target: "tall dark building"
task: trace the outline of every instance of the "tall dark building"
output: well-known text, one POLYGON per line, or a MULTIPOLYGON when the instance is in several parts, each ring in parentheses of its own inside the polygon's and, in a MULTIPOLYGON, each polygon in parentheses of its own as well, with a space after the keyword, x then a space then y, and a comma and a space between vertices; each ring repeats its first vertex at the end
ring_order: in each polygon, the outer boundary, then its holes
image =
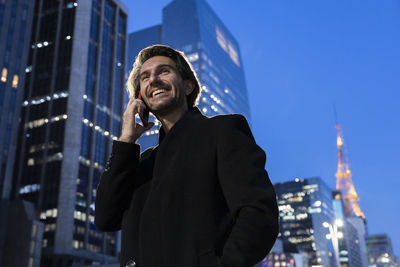
POLYGON ((17 138, 18 124, 24 88, 25 72, 29 50, 29 42, 31 34, 31 29, 34 5, 34 1, 28 0, 20 0, 10 1, 0 0, 0 72, 0 139, 0 193, 1 199, 8 199, 10 196, 17 138))
POLYGON ((38 241, 41 237, 39 227, 44 228, 34 217, 29 216, 32 211, 32 206, 26 208, 23 204, 30 204, 19 201, 10 201, 13 172, 15 157, 19 117, 24 88, 25 70, 28 56, 34 5, 34 1, 28 0, 17 0, 11 1, 0 0, 0 122, 0 266, 29 266, 37 266, 40 262, 40 251, 41 245, 38 241), (21 244, 20 240, 27 240, 26 244, 21 244), (18 218, 18 223, 10 223, 18 218), (35 228, 35 236, 30 235, 35 228), (9 239, 11 234, 13 238, 9 239), (34 242, 33 246, 30 241, 34 242))
MULTIPOLYGON (((202 94, 198 106, 204 115, 211 116, 219 114, 237 113, 242 114, 250 121, 250 113, 242 59, 240 53, 240 46, 234 37, 205 0, 174 0, 165 7, 162 12, 162 24, 129 34, 128 70, 130 69, 137 53, 143 48, 150 45, 162 43, 184 52, 194 68, 202 85, 202 94)), ((148 131, 139 141, 143 148, 157 144, 156 136, 158 131, 156 126, 152 131, 148 131)))
POLYGON ((294 253, 306 253, 309 255, 308 266, 336 266, 335 256, 332 241, 326 238, 330 232, 323 225, 327 223, 333 223, 334 215, 332 200, 332 190, 319 178, 309 178, 307 179, 296 179, 293 181, 278 183, 274 185, 278 200, 278 204, 280 213, 280 233, 283 243, 284 251, 294 253))
POLYGON ((36 216, 45 224, 44 228, 42 260, 43 266, 69 266, 76 263, 96 263, 117 261, 117 235, 98 232, 94 225, 94 202, 98 183, 113 141, 120 134, 126 49, 127 8, 118 0, 97 0, 87 1, 65 0, 36 0, 29 59, 27 68, 24 101, 21 116, 18 152, 19 161, 15 165, 13 196, 33 202, 37 212, 36 216))

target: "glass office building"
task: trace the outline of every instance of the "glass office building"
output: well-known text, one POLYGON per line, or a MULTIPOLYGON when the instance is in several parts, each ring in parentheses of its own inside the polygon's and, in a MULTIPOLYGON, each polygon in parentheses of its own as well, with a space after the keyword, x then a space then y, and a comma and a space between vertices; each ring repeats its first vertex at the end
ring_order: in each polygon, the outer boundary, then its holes
POLYGON ((41 221, 45 223, 44 228, 42 262, 43 266, 69 266, 75 263, 117 262, 117 233, 99 233, 94 225, 94 202, 98 183, 113 141, 120 135, 126 50, 127 8, 118 0, 96 0, 88 1, 66 0, 62 1, 46 0, 36 0, 28 65, 26 69, 26 80, 22 111, 18 155, 20 159, 16 164, 14 182, 14 196, 33 202, 41 221))
POLYGON ((26 0, 16 0, 12 1, 0 1, 0 76, 0 159, 0 199, 9 199, 11 190, 14 160, 15 156, 18 126, 18 121, 23 94, 25 75, 25 71, 29 50, 29 42, 31 34, 31 28, 33 13, 34 1, 26 0))
MULTIPOLYGON (((243 114, 250 123, 251 119, 243 66, 239 44, 224 24, 218 17, 205 0, 173 0, 162 11, 162 24, 158 25, 133 33, 129 35, 128 69, 130 69, 136 55, 143 48, 150 45, 162 43, 184 52, 194 68, 202 85, 202 94, 198 106, 202 113, 208 116, 235 113, 243 114)), ((145 134, 139 141, 143 149, 158 143, 157 137, 159 124, 152 128, 153 129, 145 134)))
POLYGON ((33 266, 37 266, 40 262, 40 250, 41 246, 36 237, 40 238, 40 231, 36 231, 37 235, 31 238, 31 230, 41 224, 31 217, 27 216, 31 210, 25 208, 20 201, 10 201, 11 196, 12 182, 18 133, 18 126, 22 99, 24 90, 25 72, 29 51, 29 45, 33 15, 33 11, 35 2, 30 0, 16 0, 10 1, 0 0, 0 266, 28 266, 28 262, 33 266), (27 240, 26 244, 19 244, 20 240, 27 240), (17 223, 10 223, 17 218, 17 223))
POLYGON ((199 103, 199 107, 205 115, 211 116, 219 114, 236 113, 242 114, 250 121, 250 113, 248 101, 247 90, 245 82, 242 58, 241 57, 239 44, 224 24, 218 17, 205 0, 174 0, 163 9, 162 42, 184 52, 192 64, 203 87, 203 93, 199 103))
POLYGON ((397 264, 393 250, 391 238, 386 234, 377 234, 375 235, 370 235, 367 240, 368 262, 369 266, 384 267, 396 267, 397 264))
POLYGON ((339 257, 341 266, 346 267, 350 266, 353 267, 362 267, 363 265, 362 257, 361 252, 361 243, 358 234, 357 229, 349 222, 347 216, 346 218, 344 203, 342 199, 342 193, 338 190, 332 190, 333 199, 333 203, 335 218, 335 220, 339 220, 343 222, 343 226, 338 229, 343 233, 343 237, 338 240, 339 257))
POLYGON ((332 191, 320 178, 299 179, 293 181, 278 183, 274 185, 278 200, 278 204, 280 213, 280 235, 283 242, 284 251, 294 253, 307 253, 309 257, 308 262, 308 266, 336 266, 335 257, 332 241, 327 239, 327 234, 330 234, 329 230, 323 226, 324 222, 333 223, 334 217, 334 213, 332 199, 332 191))

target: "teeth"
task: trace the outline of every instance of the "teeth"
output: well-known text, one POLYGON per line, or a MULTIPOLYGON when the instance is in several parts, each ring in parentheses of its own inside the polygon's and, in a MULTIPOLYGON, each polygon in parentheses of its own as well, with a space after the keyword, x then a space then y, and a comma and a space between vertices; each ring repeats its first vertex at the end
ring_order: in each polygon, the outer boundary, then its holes
POLYGON ((152 97, 153 97, 158 94, 165 92, 167 91, 164 89, 160 89, 158 90, 157 90, 152 93, 152 97))

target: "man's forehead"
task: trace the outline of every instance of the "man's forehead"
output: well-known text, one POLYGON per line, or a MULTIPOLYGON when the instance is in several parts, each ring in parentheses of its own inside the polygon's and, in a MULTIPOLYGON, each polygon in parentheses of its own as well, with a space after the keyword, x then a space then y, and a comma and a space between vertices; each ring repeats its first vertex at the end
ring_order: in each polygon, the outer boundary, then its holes
POLYGON ((142 65, 141 68, 141 73, 152 69, 162 65, 166 65, 176 68, 176 64, 173 59, 169 58, 171 57, 161 56, 153 56, 145 61, 142 65))

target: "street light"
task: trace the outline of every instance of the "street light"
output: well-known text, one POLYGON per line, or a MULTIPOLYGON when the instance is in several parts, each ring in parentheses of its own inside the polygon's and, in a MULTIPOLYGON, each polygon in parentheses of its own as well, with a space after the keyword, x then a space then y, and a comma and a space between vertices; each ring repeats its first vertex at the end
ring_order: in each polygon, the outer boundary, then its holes
POLYGON ((328 240, 331 239, 335 254, 336 261, 337 263, 337 267, 340 267, 339 250, 339 248, 338 239, 342 239, 344 235, 343 236, 343 232, 338 231, 338 228, 343 227, 344 224, 342 220, 338 219, 336 219, 333 224, 332 224, 328 222, 323 222, 322 226, 329 229, 329 234, 325 235, 328 240))

